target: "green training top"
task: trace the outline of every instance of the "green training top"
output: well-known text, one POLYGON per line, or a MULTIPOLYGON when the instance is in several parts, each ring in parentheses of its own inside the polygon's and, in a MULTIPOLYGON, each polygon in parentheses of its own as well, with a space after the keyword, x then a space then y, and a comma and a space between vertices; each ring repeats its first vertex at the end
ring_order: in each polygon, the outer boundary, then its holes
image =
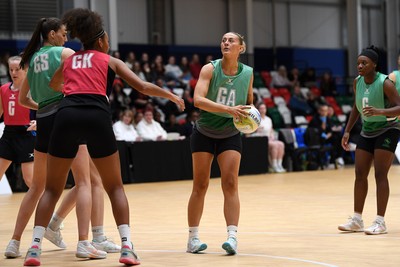
POLYGON ((363 107, 368 106, 372 106, 379 109, 391 107, 389 101, 385 98, 383 86, 387 77, 388 76, 378 72, 373 83, 371 84, 365 84, 364 77, 360 76, 357 77, 356 90, 356 105, 359 112, 363 121, 362 130, 361 135, 367 137, 373 137, 377 136, 381 134, 387 130, 393 128, 400 129, 399 124, 397 117, 375 116, 367 117, 363 115, 362 111, 363 107))
POLYGON ((398 92, 400 93, 400 72, 399 70, 396 70, 392 72, 394 73, 396 78, 396 82, 395 85, 398 92))
POLYGON ((30 61, 28 72, 27 74, 32 98, 35 102, 39 104, 39 109, 50 104, 58 101, 63 98, 63 94, 61 92, 57 92, 50 88, 49 85, 50 80, 61 63, 61 54, 64 47, 56 46, 45 46, 41 47, 39 51, 35 52, 30 61))
MULTIPOLYGON (((238 73, 233 76, 228 76, 223 73, 221 64, 222 62, 220 58, 210 63, 214 66, 213 73, 206 98, 217 103, 229 106, 246 105, 247 103, 248 90, 250 85, 251 78, 253 74, 253 69, 245 64, 239 62, 238 73)), ((203 134, 212 138, 225 138, 230 137, 238 133, 238 130, 234 127, 232 116, 226 113, 213 113, 201 110, 199 119, 196 123, 196 128, 203 134)))

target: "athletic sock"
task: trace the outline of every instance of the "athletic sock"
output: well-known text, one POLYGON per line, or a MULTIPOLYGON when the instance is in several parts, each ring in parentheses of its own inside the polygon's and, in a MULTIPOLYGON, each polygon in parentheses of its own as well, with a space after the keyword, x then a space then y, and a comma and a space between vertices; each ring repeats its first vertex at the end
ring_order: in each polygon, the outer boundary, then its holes
POLYGON ((384 217, 379 215, 376 216, 376 221, 380 223, 384 223, 384 217))
POLYGON ((238 227, 234 225, 231 225, 227 226, 228 239, 230 237, 232 237, 236 239, 237 235, 237 231, 238 227))
POLYGON ((33 230, 33 236, 32 240, 31 247, 36 246, 40 249, 41 248, 41 244, 46 230, 46 228, 41 226, 35 226, 33 230))
POLYGON ((189 238, 198 238, 199 236, 199 227, 197 226, 195 227, 189 227, 189 238))
POLYGON ((129 246, 129 248, 132 248, 132 245, 130 237, 130 226, 127 224, 123 224, 118 226, 118 230, 121 238, 121 245, 122 247, 127 246, 129 246))
POLYGON ((362 214, 355 212, 354 213, 353 218, 354 218, 360 221, 362 220, 362 214))
POLYGON ((102 226, 96 226, 92 227, 92 230, 93 240, 95 240, 99 242, 102 242, 107 239, 106 238, 104 234, 104 227, 102 226))
POLYGON ((55 213, 53 213, 51 220, 48 226, 51 230, 55 231, 59 229, 62 222, 63 222, 64 218, 63 218, 59 216, 55 213))

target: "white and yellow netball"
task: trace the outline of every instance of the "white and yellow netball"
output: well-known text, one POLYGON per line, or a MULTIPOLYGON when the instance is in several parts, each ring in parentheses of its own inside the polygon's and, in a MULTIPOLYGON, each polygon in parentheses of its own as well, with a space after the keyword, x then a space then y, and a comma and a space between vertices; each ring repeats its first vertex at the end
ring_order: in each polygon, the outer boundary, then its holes
POLYGON ((236 128, 241 132, 245 134, 249 134, 255 132, 258 128, 260 124, 261 120, 261 116, 258 110, 253 106, 249 106, 249 108, 245 110, 249 113, 247 116, 240 119, 233 119, 233 122, 236 128))

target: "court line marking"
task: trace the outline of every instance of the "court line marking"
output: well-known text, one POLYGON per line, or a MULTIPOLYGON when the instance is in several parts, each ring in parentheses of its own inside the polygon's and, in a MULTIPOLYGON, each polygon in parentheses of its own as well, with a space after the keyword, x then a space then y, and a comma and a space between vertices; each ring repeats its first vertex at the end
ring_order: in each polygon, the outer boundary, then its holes
MULTIPOLYGON (((268 258, 284 260, 300 262, 308 263, 316 265, 324 266, 329 267, 338 267, 337 265, 333 265, 328 263, 320 262, 316 261, 297 258, 287 257, 281 256, 277 256, 261 254, 241 253, 239 253, 235 256, 244 256, 255 257, 268 258)), ((147 252, 168 253, 183 253, 183 251, 173 250, 138 250, 136 249, 137 252, 147 252)), ((226 255, 225 253, 217 252, 205 252, 207 253, 202 253, 205 254, 226 255)))

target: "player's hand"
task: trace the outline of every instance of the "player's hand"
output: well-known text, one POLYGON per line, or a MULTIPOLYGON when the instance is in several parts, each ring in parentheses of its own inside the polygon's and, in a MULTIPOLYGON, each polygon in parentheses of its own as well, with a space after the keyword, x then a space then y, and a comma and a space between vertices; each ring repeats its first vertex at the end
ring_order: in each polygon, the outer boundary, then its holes
POLYGON ((349 143, 349 139, 350 135, 349 132, 345 132, 343 135, 341 142, 341 144, 343 148, 345 151, 349 151, 350 150, 349 143))
POLYGON ((248 115, 247 109, 249 109, 252 107, 249 105, 240 105, 232 107, 231 106, 228 110, 228 113, 232 115, 232 117, 236 120, 240 120, 244 118, 248 115))
POLYGON ((37 129, 36 124, 36 120, 31 120, 30 123, 30 125, 27 129, 27 131, 36 131, 36 127, 37 129))
POLYGON ((178 107, 180 111, 184 111, 185 109, 185 104, 183 99, 176 95, 174 95, 174 98, 172 100, 178 107))
POLYGON ((368 107, 364 107, 362 113, 363 111, 363 115, 367 117, 380 115, 381 114, 380 110, 375 108, 371 106, 366 106, 368 107))

